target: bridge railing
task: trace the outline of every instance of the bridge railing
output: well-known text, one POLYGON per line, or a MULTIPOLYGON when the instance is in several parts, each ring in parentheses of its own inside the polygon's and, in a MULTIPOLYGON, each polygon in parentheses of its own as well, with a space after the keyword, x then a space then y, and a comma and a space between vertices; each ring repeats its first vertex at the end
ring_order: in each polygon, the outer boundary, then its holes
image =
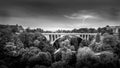
POLYGON ((96 33, 41 33, 51 42, 52 42, 58 38, 63 36, 66 35, 75 35, 80 37, 85 40, 89 40, 90 36, 96 36, 98 34, 96 33))

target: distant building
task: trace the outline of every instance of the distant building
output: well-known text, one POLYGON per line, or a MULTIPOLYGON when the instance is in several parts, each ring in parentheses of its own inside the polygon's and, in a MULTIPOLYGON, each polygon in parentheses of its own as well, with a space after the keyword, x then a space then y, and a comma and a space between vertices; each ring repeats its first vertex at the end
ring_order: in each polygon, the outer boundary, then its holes
POLYGON ((118 36, 118 39, 120 39, 120 26, 109 26, 112 28, 114 35, 118 36))
POLYGON ((109 26, 113 29, 113 33, 118 34, 120 29, 120 26, 109 26))
POLYGON ((105 33, 109 33, 118 34, 120 29, 120 26, 111 26, 107 25, 105 28, 104 26, 105 30, 104 28, 105 32, 105 33))

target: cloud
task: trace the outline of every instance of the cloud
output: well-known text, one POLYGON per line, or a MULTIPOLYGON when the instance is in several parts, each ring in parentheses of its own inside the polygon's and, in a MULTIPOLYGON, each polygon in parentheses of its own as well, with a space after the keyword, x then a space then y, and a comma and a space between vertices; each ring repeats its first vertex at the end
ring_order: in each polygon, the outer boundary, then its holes
POLYGON ((100 19, 100 18, 97 14, 97 13, 87 10, 82 10, 76 13, 74 13, 68 16, 69 15, 65 15, 63 16, 69 19, 76 20, 81 20, 82 24, 83 23, 88 19, 91 20, 96 19, 100 19))
POLYGON ((71 19, 85 19, 90 18, 88 19, 98 18, 96 17, 91 15, 87 15, 86 13, 86 15, 80 14, 74 14, 70 16, 64 15, 64 17, 71 19))

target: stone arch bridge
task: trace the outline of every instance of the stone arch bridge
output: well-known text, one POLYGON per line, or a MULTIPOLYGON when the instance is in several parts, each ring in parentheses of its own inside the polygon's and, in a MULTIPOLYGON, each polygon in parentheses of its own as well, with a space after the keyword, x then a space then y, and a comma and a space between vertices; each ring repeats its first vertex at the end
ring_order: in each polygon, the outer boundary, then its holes
POLYGON ((96 33, 42 33, 47 39, 48 40, 52 43, 52 42, 58 38, 63 36, 66 35, 75 35, 80 37, 85 40, 89 40, 90 36, 96 37, 95 36, 98 34, 96 33))

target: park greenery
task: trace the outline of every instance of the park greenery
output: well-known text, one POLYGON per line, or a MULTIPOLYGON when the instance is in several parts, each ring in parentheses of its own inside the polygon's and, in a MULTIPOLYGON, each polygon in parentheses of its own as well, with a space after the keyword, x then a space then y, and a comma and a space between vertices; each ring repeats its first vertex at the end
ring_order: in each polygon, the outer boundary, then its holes
POLYGON ((96 34, 98 35, 95 37, 91 37, 90 40, 84 40, 79 37, 72 35, 67 35, 59 38, 52 44, 50 44, 50 41, 46 39, 47 38, 38 31, 32 32, 25 31, 18 34, 15 33, 19 31, 18 30, 14 28, 3 26, 1 27, 0 28, 0 68, 119 68, 120 66, 120 41, 115 35, 110 32, 112 31, 105 31, 105 29, 103 35, 103 39, 100 39, 100 34, 96 34), (105 33, 106 32, 108 33, 105 33))

